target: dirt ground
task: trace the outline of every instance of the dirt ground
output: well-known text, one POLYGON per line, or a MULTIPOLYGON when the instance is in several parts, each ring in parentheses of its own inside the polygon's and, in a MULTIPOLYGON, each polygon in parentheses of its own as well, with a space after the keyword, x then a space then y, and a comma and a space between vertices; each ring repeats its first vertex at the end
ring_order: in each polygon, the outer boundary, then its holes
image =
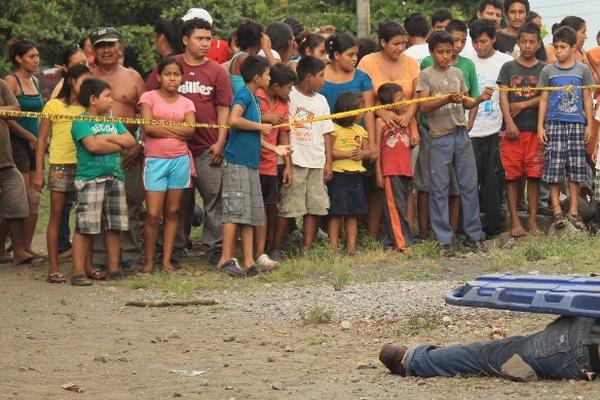
MULTIPOLYGON (((515 383, 493 378, 417 379, 393 376, 376 360, 381 344, 392 341, 447 343, 488 339, 492 333, 491 326, 501 325, 506 334, 528 333, 550 321, 551 317, 493 311, 463 312, 456 307, 453 326, 437 326, 422 332, 400 334, 394 329, 404 321, 354 321, 349 329, 343 329, 338 321, 322 325, 306 325, 300 321, 292 322, 278 318, 261 318, 221 305, 213 306, 158 308, 125 307, 127 299, 147 297, 148 292, 104 283, 88 288, 74 288, 69 285, 49 285, 44 280, 44 267, 18 268, 4 264, 0 268, 0 350, 0 399, 163 399, 177 397, 196 399, 451 399, 513 399, 532 398, 565 399, 600 399, 600 384, 596 382, 549 382, 515 383), (202 371, 198 376, 180 377, 173 370, 202 371), (75 384, 83 393, 65 390, 62 385, 75 384)), ((226 304, 227 292, 213 294, 226 304)))

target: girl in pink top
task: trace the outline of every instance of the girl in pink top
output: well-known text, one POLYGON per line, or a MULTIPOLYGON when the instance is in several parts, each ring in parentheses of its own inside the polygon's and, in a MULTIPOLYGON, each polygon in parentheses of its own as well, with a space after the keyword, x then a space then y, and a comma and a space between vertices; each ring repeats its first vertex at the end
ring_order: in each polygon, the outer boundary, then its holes
MULTIPOLYGON (((195 132, 195 127, 173 127, 153 125, 145 125, 142 130, 142 138, 145 150, 144 171, 143 175, 147 213, 144 225, 145 260, 141 273, 147 274, 153 271, 153 263, 160 222, 164 212, 164 244, 162 266, 163 271, 175 270, 171 262, 178 222, 178 214, 184 191, 191 186, 192 167, 191 158, 186 142, 195 132)), ((182 83, 183 67, 174 57, 168 56, 158 66, 158 75, 159 89, 144 93, 141 97, 139 103, 142 118, 195 123, 195 108, 192 101, 180 95, 177 91, 182 83)))

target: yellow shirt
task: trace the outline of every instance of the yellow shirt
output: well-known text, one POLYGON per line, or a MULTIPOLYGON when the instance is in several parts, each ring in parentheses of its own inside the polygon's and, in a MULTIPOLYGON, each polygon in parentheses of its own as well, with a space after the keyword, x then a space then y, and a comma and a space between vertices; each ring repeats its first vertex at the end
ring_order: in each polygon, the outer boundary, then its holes
MULTIPOLYGON (((349 127, 343 127, 334 123, 335 131, 331 134, 334 138, 334 143, 333 147, 335 150, 346 151, 350 151, 362 148, 362 144, 364 139, 368 138, 368 134, 364 128, 359 125, 355 124, 349 127)), ((361 160, 357 161, 348 159, 333 160, 332 167, 334 172, 366 172, 361 160)))
MULTIPOLYGON (((72 121, 61 119, 51 118, 52 124, 50 135, 49 160, 50 164, 77 164, 76 148, 71 133, 72 121)), ((66 105, 62 100, 56 99, 51 99, 44 107, 43 112, 52 114, 71 115, 75 116, 85 112, 85 107, 78 105, 66 105)))

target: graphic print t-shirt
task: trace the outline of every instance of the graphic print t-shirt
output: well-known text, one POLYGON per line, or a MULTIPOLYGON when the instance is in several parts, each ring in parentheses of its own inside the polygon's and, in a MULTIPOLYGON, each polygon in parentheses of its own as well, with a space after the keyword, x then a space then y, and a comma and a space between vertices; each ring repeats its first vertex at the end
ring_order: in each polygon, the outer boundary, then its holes
MULTIPOLYGON (((546 120, 565 122, 585 123, 583 103, 583 89, 573 89, 568 91, 562 90, 549 92, 548 104, 546 120)), ((560 67, 555 63, 547 65, 542 70, 538 84, 539 87, 552 86, 571 86, 593 85, 594 81, 591 72, 587 66, 576 61, 571 68, 564 68, 560 67)))
MULTIPOLYGON (((515 60, 505 63, 501 69, 498 78, 498 84, 512 88, 537 87, 540 74, 546 64, 540 61, 532 67, 525 67, 515 60)), ((520 131, 537 131, 538 107, 534 108, 528 108, 523 110, 516 116, 512 118, 520 131)), ((541 95, 539 91, 524 91, 522 92, 508 92, 508 98, 510 103, 526 101, 541 95)))
MULTIPOLYGON (((500 108, 499 92, 495 89, 491 99, 479 104, 475 121, 473 127, 469 132, 469 137, 483 137, 491 135, 500 131, 503 122, 502 115, 500 108)), ((478 83, 480 93, 484 93, 485 87, 495 87, 501 67, 505 63, 514 60, 509 55, 496 51, 492 56, 484 59, 476 57, 471 60, 475 63, 478 83)))
MULTIPOLYGON (((325 150, 324 135, 334 131, 334 126, 331 120, 308 123, 294 123, 290 131, 290 143, 293 149, 292 158, 292 163, 297 166, 308 168, 324 168, 326 159, 325 156, 325 150)), ((307 96, 301 93, 294 87, 290 94, 289 110, 290 116, 294 121, 311 119, 319 116, 331 114, 327 101, 323 95, 316 93, 312 96, 307 96)))

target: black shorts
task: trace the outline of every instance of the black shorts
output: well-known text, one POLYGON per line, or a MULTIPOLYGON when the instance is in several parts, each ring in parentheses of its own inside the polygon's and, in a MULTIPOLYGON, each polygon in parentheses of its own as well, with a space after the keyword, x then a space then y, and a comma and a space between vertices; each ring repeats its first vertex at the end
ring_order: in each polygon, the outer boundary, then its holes
POLYGON ((340 173, 334 172, 332 180, 328 183, 328 190, 330 201, 329 215, 340 216, 348 215, 353 216, 367 214, 368 210, 363 181, 363 174, 359 173, 340 173))
POLYGON ((265 205, 277 204, 278 200, 279 184, 277 176, 265 175, 260 174, 260 182, 262 191, 263 201, 265 205))
POLYGON ((22 173, 35 172, 36 168, 36 162, 35 151, 29 147, 28 143, 13 139, 11 142, 13 154, 13 158, 16 166, 18 170, 22 173))

